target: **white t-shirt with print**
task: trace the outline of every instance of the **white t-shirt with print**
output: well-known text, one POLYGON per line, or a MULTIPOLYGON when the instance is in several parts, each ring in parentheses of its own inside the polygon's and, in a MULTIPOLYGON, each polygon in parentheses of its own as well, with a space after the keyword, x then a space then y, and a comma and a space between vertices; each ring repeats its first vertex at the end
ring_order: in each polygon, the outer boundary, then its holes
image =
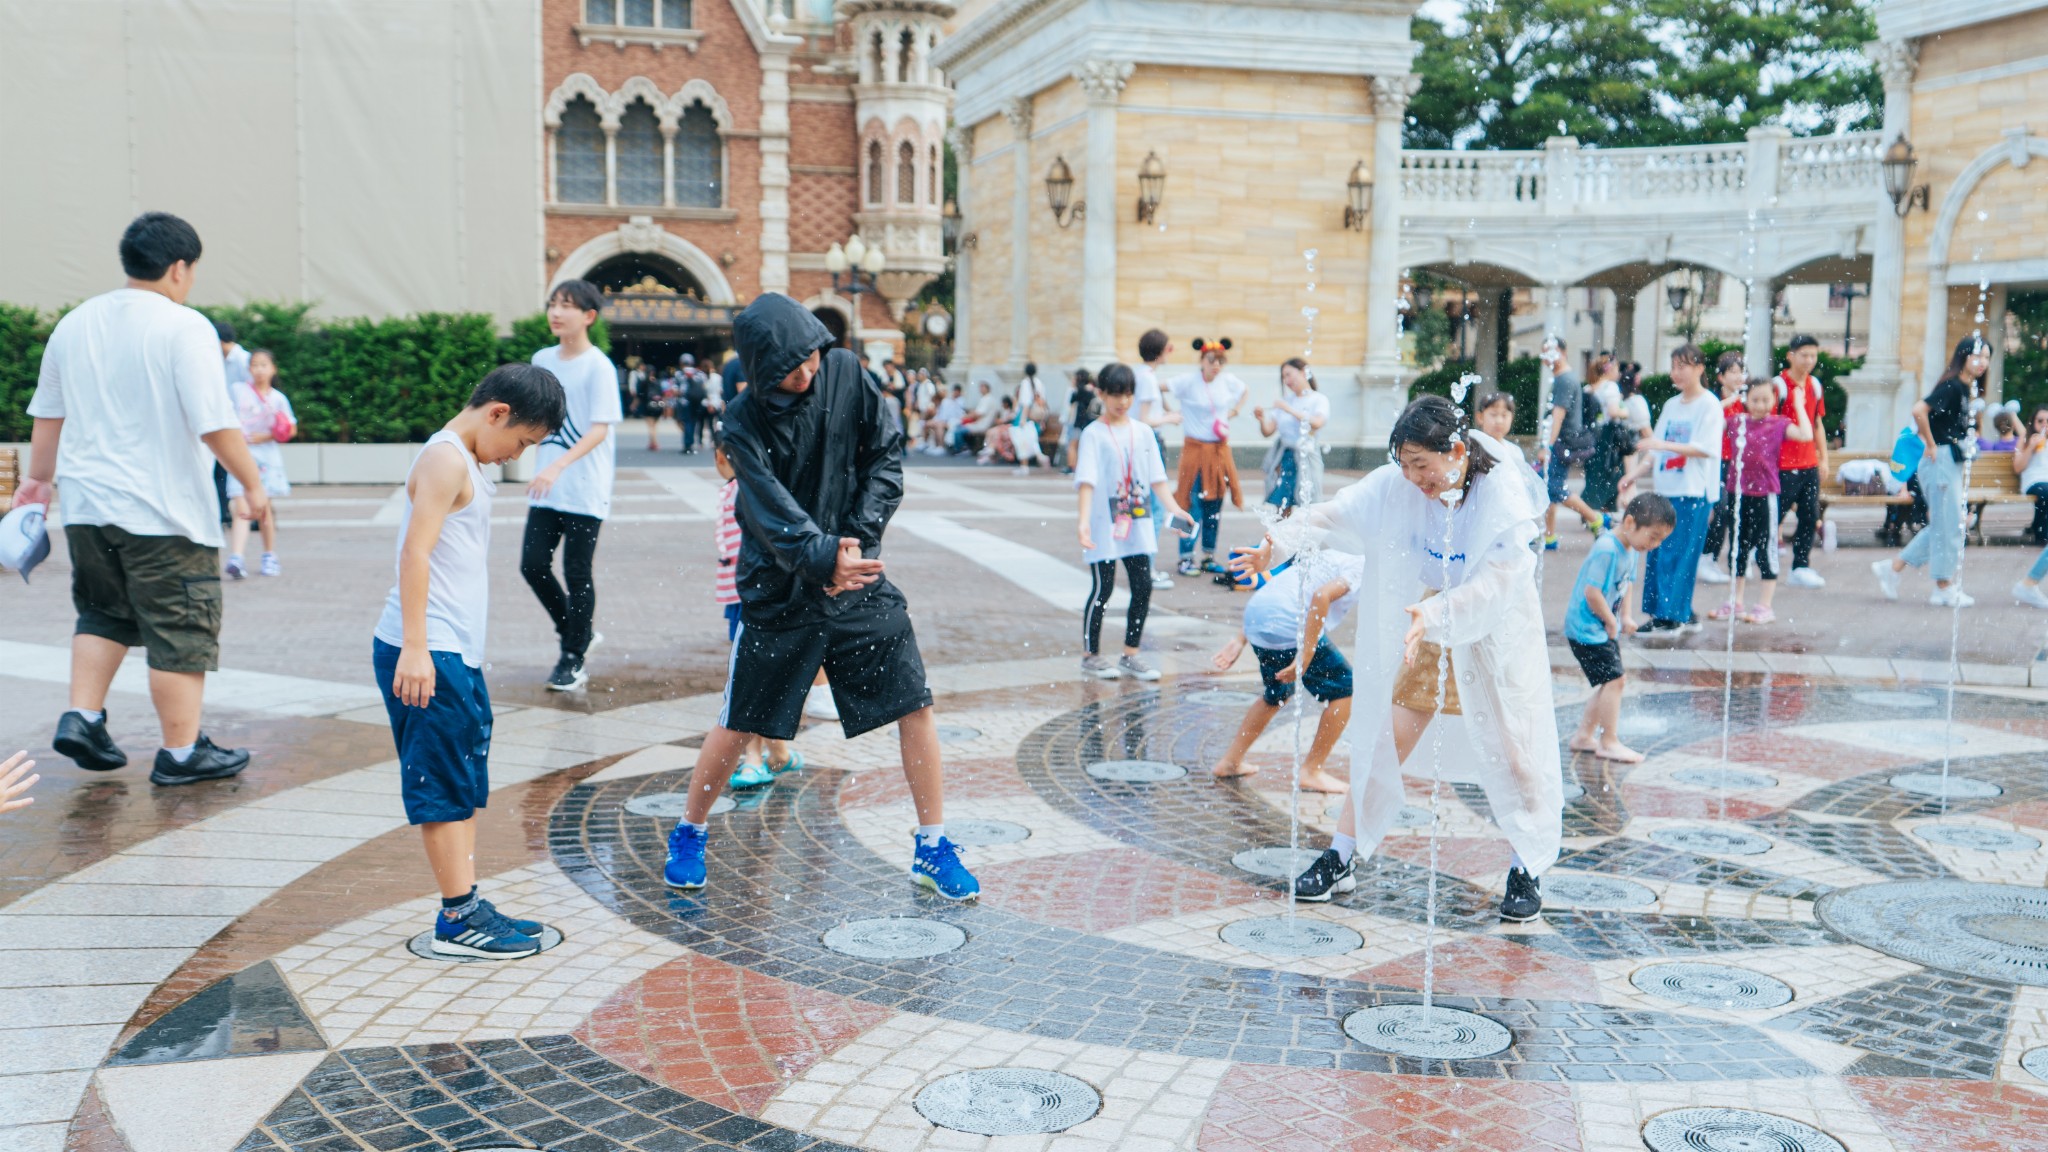
POLYGON ((1150 516, 1134 517, 1123 540, 1115 539, 1112 501, 1128 479, 1137 507, 1146 507, 1152 486, 1167 479, 1156 437, 1149 427, 1128 419, 1114 429, 1101 419, 1088 425, 1081 434, 1074 478, 1076 485, 1093 485, 1089 527, 1094 547, 1083 552, 1088 564, 1138 555, 1150 556, 1157 551, 1157 527, 1150 516))
POLYGON ((1198 371, 1176 378, 1171 386, 1175 401, 1181 406, 1183 435, 1185 439, 1203 442, 1217 442, 1225 438, 1216 434, 1215 427, 1219 420, 1227 427, 1231 410, 1237 407, 1247 393, 1247 387, 1242 380, 1227 372, 1219 372, 1213 381, 1204 381, 1198 371))
POLYGON ((1301 418, 1275 407, 1269 411, 1276 425, 1277 436, 1281 446, 1290 449, 1298 447, 1304 432, 1314 435, 1309 425, 1317 416, 1327 421, 1331 411, 1331 402, 1327 396, 1311 388, 1302 394, 1284 393, 1282 399, 1293 410, 1301 414, 1301 418))
MULTIPOLYGON (((230 384, 230 393, 245 436, 273 432, 276 414, 282 413, 293 425, 297 424, 296 414, 286 394, 275 387, 270 389, 267 398, 258 393, 251 383, 230 384)), ((273 439, 262 442, 251 442, 248 446, 260 469, 267 474, 273 470, 282 478, 284 466, 281 445, 273 439)))
POLYGON ((1705 458, 1674 453, 1659 453, 1653 469, 1654 491, 1667 497, 1692 497, 1717 498, 1721 488, 1721 445, 1725 419, 1719 398, 1704 389, 1696 399, 1689 401, 1676 395, 1667 401, 1660 413, 1654 434, 1656 439, 1693 445, 1707 450, 1705 458))
POLYGON ((212 432, 241 427, 228 392, 219 338, 205 316, 152 290, 122 288, 89 299, 59 319, 42 356, 38 386, 27 408, 30 417, 64 419, 56 472, 66 523, 116 527, 137 535, 180 537, 215 548, 223 542, 212 475, 213 456, 199 437, 212 432))
MULTIPOLYGON (((623 419, 615 368, 607 356, 594 346, 572 359, 562 358, 559 345, 535 351, 530 362, 553 373, 565 389, 567 417, 562 427, 537 447, 537 467, 545 468, 561 457, 597 424, 617 425, 623 419)), ((615 475, 616 438, 613 434, 567 468, 546 494, 530 500, 530 505, 602 519, 609 514, 615 475)))

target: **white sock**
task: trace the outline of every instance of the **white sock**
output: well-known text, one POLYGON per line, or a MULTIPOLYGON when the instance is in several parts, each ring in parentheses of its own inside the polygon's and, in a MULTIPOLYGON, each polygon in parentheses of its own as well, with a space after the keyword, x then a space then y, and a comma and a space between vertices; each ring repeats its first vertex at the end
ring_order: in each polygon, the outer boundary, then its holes
POLYGON ((175 762, 182 764, 188 761, 195 749, 195 743, 175 748, 165 748, 175 762))
POLYGON ((679 818, 678 822, 678 826, 687 826, 702 834, 708 834, 708 822, 704 823, 691 823, 685 818, 679 818))
POLYGON ((920 845, 928 847, 936 847, 943 835, 945 827, 943 823, 931 825, 920 825, 917 830, 917 834, 920 845))
POLYGON ((1357 842, 1354 836, 1339 833, 1333 836, 1330 847, 1337 852, 1342 862, 1347 863, 1351 862, 1357 846, 1357 842))
POLYGON ((90 724, 97 724, 103 722, 105 715, 104 710, 93 710, 74 708, 71 711, 79 715, 90 724))

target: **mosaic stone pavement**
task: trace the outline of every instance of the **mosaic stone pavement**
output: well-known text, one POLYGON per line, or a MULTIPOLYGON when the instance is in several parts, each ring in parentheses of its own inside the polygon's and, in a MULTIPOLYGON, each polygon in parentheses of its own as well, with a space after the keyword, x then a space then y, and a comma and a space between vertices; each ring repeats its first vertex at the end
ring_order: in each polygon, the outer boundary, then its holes
MULTIPOLYGON (((1650 758, 1637 767, 1572 756, 1566 846, 1541 920, 1504 926, 1495 911, 1507 853, 1474 789, 1444 787, 1437 802, 1436 920, 1429 909, 1429 741, 1411 764, 1407 814, 1349 895, 1289 912, 1282 881, 1232 863, 1242 853, 1324 842, 1333 798, 1289 795, 1287 714, 1254 750, 1259 775, 1220 785, 1206 772, 1233 733, 1249 678, 1180 675, 1153 686, 934 673, 946 729, 950 819, 979 823, 979 903, 949 905, 905 882, 912 814, 888 731, 851 741, 815 725, 798 740, 811 767, 714 815, 709 888, 684 895, 660 882, 668 821, 659 798, 678 793, 715 701, 699 697, 580 715, 512 709, 499 726, 516 767, 498 777, 524 848, 493 855, 487 889, 499 906, 558 928, 563 943, 524 962, 448 965, 406 951, 433 904, 380 873, 414 866, 386 764, 333 775, 257 801, 294 816, 287 828, 234 808, 136 846, 10 904, 5 922, 89 941, 94 916, 158 917, 161 942, 142 959, 100 956, 93 988, 26 990, 40 957, 17 949, 0 1005, 36 1031, 30 1044, 79 1050, 78 1071, 47 1074, 49 1122, 10 1129, 0 1148, 77 1152, 328 1152, 411 1149, 1351 1150, 1446 1149, 1638 1150, 1700 1109, 1746 1109, 1822 1133, 1850 1152, 2040 1148, 2048 1113, 2048 704, 2031 692, 1959 692, 1949 725, 1937 689, 1742 674, 1724 730, 1720 678, 1695 671, 1639 675, 1628 702, 1628 738, 1650 758), (1480 1014, 1508 1029, 1506 1049, 1470 1057, 1407 1056, 1363 1043, 1344 1027, 1353 1012, 1420 1002, 1427 968, 1436 1004, 1480 1014), (318 865, 333 873, 317 906, 291 900, 291 882, 318 865), (1088 771, 1106 760, 1183 766, 1159 779, 1088 771), (1292 914, 1323 947, 1268 953, 1292 914), (1062 1127, 1039 1135, 980 1135, 1043 1115, 1062 1127)), ((1559 716, 1572 719, 1582 689, 1559 669, 1559 716)))

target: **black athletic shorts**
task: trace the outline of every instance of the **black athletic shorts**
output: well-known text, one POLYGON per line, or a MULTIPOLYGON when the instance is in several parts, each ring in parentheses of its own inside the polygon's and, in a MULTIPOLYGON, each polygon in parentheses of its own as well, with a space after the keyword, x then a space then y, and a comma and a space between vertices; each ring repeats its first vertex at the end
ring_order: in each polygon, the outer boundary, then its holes
POLYGON ((1599 644, 1586 644, 1567 638, 1568 645, 1591 686, 1597 688, 1607 683, 1621 678, 1624 674, 1620 650, 1617 640, 1611 639, 1599 644))
POLYGON ((884 726, 933 703, 904 597, 884 580, 870 589, 857 606, 826 620, 784 629, 769 629, 742 620, 733 648, 720 724, 731 730, 782 740, 794 739, 799 729, 806 695, 820 667, 824 669, 848 739, 884 726))

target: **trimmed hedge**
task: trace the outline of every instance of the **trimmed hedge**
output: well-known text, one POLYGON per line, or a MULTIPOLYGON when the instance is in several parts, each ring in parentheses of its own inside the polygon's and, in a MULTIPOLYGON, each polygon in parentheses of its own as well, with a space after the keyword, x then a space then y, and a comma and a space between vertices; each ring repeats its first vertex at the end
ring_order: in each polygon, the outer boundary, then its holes
MULTIPOLYGON (((1499 390, 1506 391, 1515 400, 1516 412, 1511 434, 1521 436, 1536 435, 1541 385, 1541 363, 1535 356, 1513 358, 1502 371, 1498 382, 1488 381, 1474 387, 1462 405, 1469 415, 1480 396, 1499 390)), ((1452 386, 1461 375, 1477 371, 1472 361, 1445 361, 1440 367, 1419 377, 1411 384, 1410 399, 1427 393, 1449 397, 1452 386)))
MULTIPOLYGON (((307 303, 255 303, 243 306, 201 308, 208 317, 233 323, 243 347, 271 349, 279 365, 278 387, 289 395, 300 420, 300 440, 315 442, 422 442, 459 409, 482 376, 501 363, 527 361, 536 349, 555 343, 540 312, 514 322, 508 335, 500 335, 493 317, 476 313, 432 313, 390 318, 313 320, 307 303)), ((60 314, 0 304, 0 441, 28 440, 32 423, 25 410, 35 388, 44 346, 60 314)), ((608 333, 602 319, 592 331, 593 342, 609 351, 608 333)))

